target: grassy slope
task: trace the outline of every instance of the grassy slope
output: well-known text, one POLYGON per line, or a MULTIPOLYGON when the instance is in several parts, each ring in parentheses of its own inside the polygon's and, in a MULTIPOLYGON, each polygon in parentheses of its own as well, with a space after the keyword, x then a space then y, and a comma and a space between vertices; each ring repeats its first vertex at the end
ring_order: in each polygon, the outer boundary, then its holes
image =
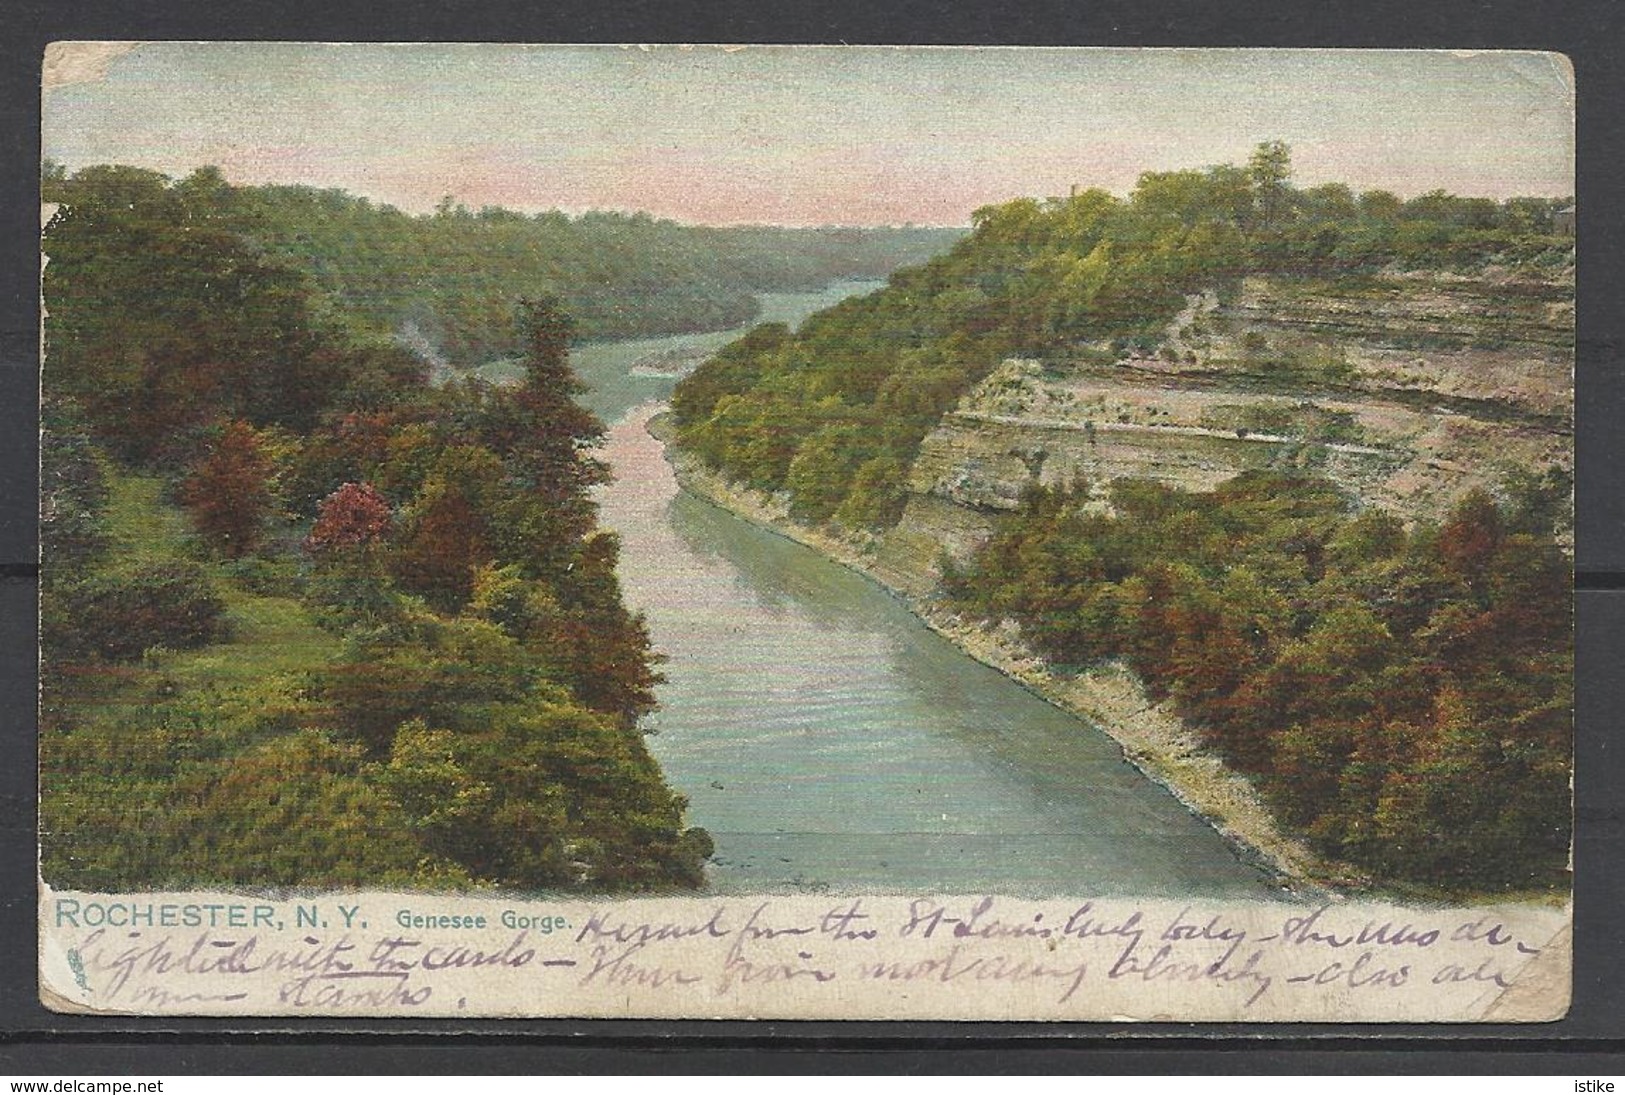
MULTIPOLYGON (((338 656, 339 640, 317 627, 300 600, 250 591, 218 564, 204 563, 228 609, 230 639, 188 651, 151 650, 139 663, 74 675, 46 704, 54 709, 41 742, 45 875, 74 885, 118 887, 130 878, 162 878, 179 862, 208 877, 215 825, 205 822, 219 811, 216 793, 235 774, 258 768, 287 769, 302 750, 292 739, 321 722, 321 712, 306 694, 307 674, 338 656)), ((151 477, 115 477, 108 512, 113 540, 108 569, 114 573, 168 560, 198 560, 183 513, 160 499, 161 482, 151 477)))
MULTIPOLYGON (((228 608, 232 639, 194 651, 163 652, 144 661, 144 667, 198 684, 236 685, 261 684, 279 675, 328 663, 338 652, 338 639, 317 627, 303 603, 294 597, 269 596, 250 591, 224 573, 222 567, 204 562, 228 608)), ((201 560, 205 557, 192 550, 192 538, 184 513, 161 500, 161 480, 148 477, 121 477, 113 480, 108 512, 114 545, 112 570, 130 570, 142 565, 181 559, 201 560)))

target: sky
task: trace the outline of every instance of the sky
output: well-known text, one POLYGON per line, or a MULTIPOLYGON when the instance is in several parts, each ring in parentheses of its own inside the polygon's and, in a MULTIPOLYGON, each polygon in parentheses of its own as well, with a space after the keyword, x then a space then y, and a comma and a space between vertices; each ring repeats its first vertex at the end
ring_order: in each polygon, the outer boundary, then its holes
POLYGON ((975 208, 1021 196, 1048 197, 1096 185, 1124 195, 1141 172, 1243 162, 1261 140, 1287 141, 1300 187, 1335 181, 1411 196, 1438 188, 1472 196, 1565 196, 1573 193, 1573 82, 1567 62, 1551 54, 1370 51, 439 45, 324 45, 269 43, 147 43, 103 50, 87 63, 47 63, 43 153, 72 170, 96 163, 131 163, 178 176, 209 163, 236 184, 293 183, 340 188, 413 212, 429 211, 446 194, 472 208, 495 204, 522 211, 616 209, 705 224, 966 224, 975 208))

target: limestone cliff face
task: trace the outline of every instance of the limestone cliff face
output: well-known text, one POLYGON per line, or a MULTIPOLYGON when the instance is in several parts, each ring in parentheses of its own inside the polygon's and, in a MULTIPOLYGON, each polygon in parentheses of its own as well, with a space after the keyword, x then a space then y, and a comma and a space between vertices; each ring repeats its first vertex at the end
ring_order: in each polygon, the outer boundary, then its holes
MULTIPOLYGON (((925 491, 913 494, 900 524, 879 540, 863 534, 844 534, 799 522, 790 514, 784 495, 771 496, 728 481, 698 458, 668 443, 665 451, 680 484, 688 492, 810 548, 839 563, 872 578, 902 600, 928 626, 983 663, 998 670, 1055 705, 1094 724, 1119 744, 1126 759, 1216 828, 1245 859, 1272 873, 1285 889, 1315 897, 1369 884, 1356 870, 1318 855, 1303 839, 1280 826, 1246 776, 1228 768, 1166 704, 1152 703, 1131 671, 1117 663, 1094 667, 1081 674, 1056 674, 1024 645, 1017 630, 1007 625, 989 627, 961 619, 935 596, 935 564, 942 549, 964 553, 991 532, 1000 511, 954 502, 925 491)), ((670 423, 659 416, 649 422, 650 432, 663 441, 671 441, 670 423)))
POLYGON ((906 507, 897 526, 882 536, 874 562, 889 583, 919 596, 934 586, 943 554, 963 561, 1014 510, 1027 486, 1087 483, 1100 490, 1117 477, 1147 478, 1192 490, 1207 490, 1247 469, 1301 470, 1330 478, 1367 504, 1390 508, 1407 519, 1437 517, 1472 487, 1493 487, 1514 469, 1572 468, 1572 289, 1562 281, 1511 283, 1433 275, 1320 285, 1248 279, 1229 303, 1210 293, 1192 297, 1154 354, 1111 359, 1102 346, 1080 361, 1006 361, 926 438, 911 470, 906 507))
MULTIPOLYGON (((934 580, 940 552, 962 562, 995 530, 1000 516, 1016 509, 1028 485, 1063 486, 1088 482, 1102 488, 1117 477, 1147 478, 1192 490, 1209 490, 1245 470, 1301 465, 1306 455, 1303 443, 1290 437, 1228 433, 1206 428, 1027 418, 963 410, 950 414, 926 440, 912 469, 907 503, 901 521, 884 536, 880 557, 894 582, 919 593, 934 580)), ((1358 491, 1380 480, 1403 458, 1385 449, 1330 443, 1313 450, 1316 471, 1358 491)))
POLYGON ((1249 469, 1297 469, 1328 477, 1363 501, 1412 518, 1437 516, 1472 486, 1494 486, 1512 469, 1572 468, 1572 310, 1561 275, 1508 300, 1489 280, 1399 278, 1360 286, 1283 285, 1252 279, 1227 303, 1213 293, 1192 297, 1152 355, 1123 356, 1104 346, 1084 347, 1075 361, 1005 361, 927 436, 910 471, 906 505, 896 526, 878 535, 805 525, 791 516, 785 496, 766 496, 728 482, 688 452, 666 449, 685 489, 879 580, 941 635, 1061 707, 1093 722, 1122 745, 1125 757, 1296 889, 1312 893, 1366 884, 1351 867, 1321 859, 1301 838, 1283 830, 1247 778, 1227 767, 1165 704, 1153 704, 1128 669, 1113 663, 1075 675, 1054 673, 1022 643, 1018 628, 960 620, 936 593, 943 556, 964 561, 1016 509, 1028 485, 1089 484, 1102 490, 1115 478, 1138 477, 1203 491, 1249 469))

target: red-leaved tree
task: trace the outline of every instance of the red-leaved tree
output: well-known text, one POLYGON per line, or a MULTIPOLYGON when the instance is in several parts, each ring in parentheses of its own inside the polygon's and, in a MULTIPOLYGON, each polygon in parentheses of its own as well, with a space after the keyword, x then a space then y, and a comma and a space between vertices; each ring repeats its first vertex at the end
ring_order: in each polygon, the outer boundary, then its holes
POLYGON ((200 536, 214 549, 232 558, 242 557, 258 545, 264 521, 272 502, 269 484, 271 464, 262 451, 254 430, 247 423, 233 420, 225 425, 211 450, 196 465, 183 487, 182 499, 200 536))
POLYGON ((475 567, 491 560, 485 521, 461 490, 451 486, 431 489, 420 503, 416 521, 405 531, 393 554, 391 569, 397 582, 404 588, 418 594, 439 611, 458 613, 473 593, 475 567))
POLYGON ((331 554, 362 549, 387 535, 392 525, 392 511, 386 499, 369 483, 346 482, 319 503, 317 520, 305 542, 306 549, 314 554, 331 554))

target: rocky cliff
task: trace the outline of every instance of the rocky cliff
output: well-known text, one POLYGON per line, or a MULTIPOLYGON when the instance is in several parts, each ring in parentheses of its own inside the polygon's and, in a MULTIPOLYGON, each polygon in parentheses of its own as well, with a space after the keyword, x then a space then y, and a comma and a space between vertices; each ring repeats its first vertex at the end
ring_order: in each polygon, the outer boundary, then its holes
MULTIPOLYGON (((1248 279, 1230 300, 1213 293, 1192 296, 1152 354, 1124 354, 1109 346, 1084 347, 1070 360, 1006 360, 927 436, 910 470, 905 507, 897 525, 877 535, 798 523, 783 496, 768 496, 728 482, 689 453, 667 449, 685 489, 873 577, 902 598, 926 623, 972 655, 1097 726, 1120 743, 1126 757, 1294 889, 1341 891, 1367 884, 1350 866, 1325 859, 1278 824, 1250 782, 1209 751, 1166 704, 1153 704, 1128 669, 1111 663, 1074 675, 1056 674, 1026 648, 1013 625, 983 626, 960 619, 935 595, 943 556, 963 560, 991 535, 1030 485, 1088 484, 1101 494, 1112 479, 1137 476, 1202 491, 1249 469, 1299 469, 1332 479, 1366 504, 1387 507, 1409 520, 1433 518, 1473 487, 1495 487, 1511 470, 1572 469, 1572 279, 1565 271, 1546 282, 1507 289, 1492 278, 1400 277, 1330 285, 1248 279)), ((658 419, 650 430, 669 440, 658 419)))
POLYGON ((683 489, 742 518, 812 548, 828 558, 872 578, 895 595, 927 625, 979 661, 994 668, 1055 705, 1095 725, 1120 745, 1125 759, 1207 821, 1236 848, 1238 855, 1272 875, 1285 890, 1321 896, 1367 885, 1356 870, 1316 854, 1304 840, 1281 827, 1247 778, 1228 768, 1166 704, 1152 703, 1134 674, 1117 663, 1098 666, 1080 674, 1057 675, 1028 649, 1012 627, 984 627, 959 618, 932 596, 929 569, 887 560, 905 535, 930 543, 930 514, 941 518, 941 531, 983 536, 991 524, 977 522, 976 510, 922 495, 910 500, 910 512, 890 535, 880 539, 842 534, 794 520, 784 498, 755 491, 725 479, 701 461, 672 445, 673 434, 664 415, 649 420, 648 431, 667 444, 666 454, 683 489))
POLYGON ((893 585, 921 595, 934 585, 941 555, 964 559, 984 540, 1030 485, 1088 484, 1102 491, 1116 477, 1140 477, 1201 491, 1250 469, 1296 469, 1331 478, 1367 504, 1384 506, 1409 519, 1436 517, 1469 489, 1493 488, 1515 470, 1572 469, 1572 285, 1564 273, 1542 282, 1458 278, 1437 274, 1327 283, 1248 278, 1228 302, 1213 293, 1192 297, 1152 354, 1115 356, 1109 347, 1086 347, 1071 361, 1006 360, 927 436, 911 471, 903 519, 882 538, 876 562, 893 585))

